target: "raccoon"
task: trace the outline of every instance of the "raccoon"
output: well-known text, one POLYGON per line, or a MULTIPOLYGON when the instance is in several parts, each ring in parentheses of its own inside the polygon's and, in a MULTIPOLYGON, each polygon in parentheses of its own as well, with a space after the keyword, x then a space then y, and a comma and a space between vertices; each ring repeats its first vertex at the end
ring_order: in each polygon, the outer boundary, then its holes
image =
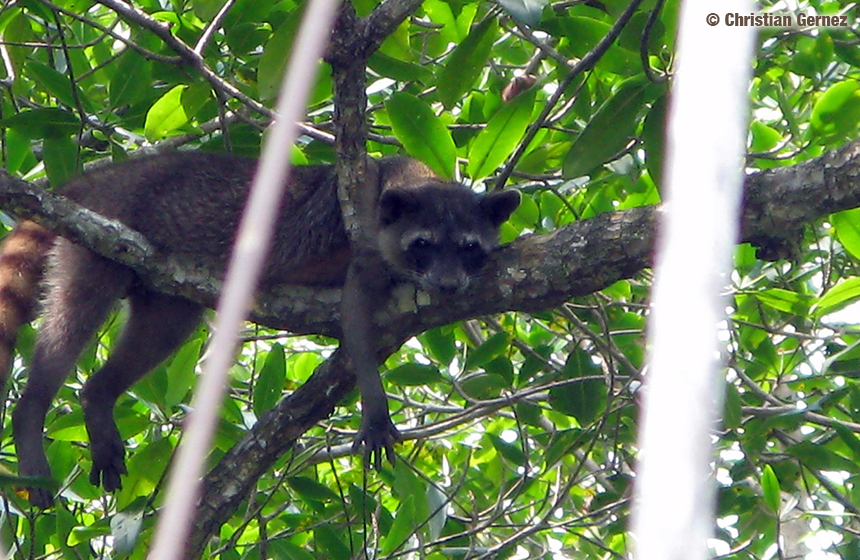
MULTIPOLYGON (((346 232, 337 194, 337 179, 333 165, 294 167, 280 204, 280 215, 260 284, 265 288, 281 285, 342 286, 341 341, 356 375, 362 403, 362 423, 354 444, 356 452, 364 447, 365 463, 380 467, 383 451, 393 462, 393 444, 400 437, 390 418, 374 350, 372 316, 379 289, 397 282, 412 282, 425 291, 457 295, 477 276, 490 252, 497 245, 498 229, 519 204, 519 194, 511 191, 480 195, 458 183, 441 180, 427 166, 406 157, 369 160, 367 178, 361 196, 368 209, 364 240, 352 247, 346 232)), ((11 417, 21 476, 50 477, 50 469, 43 448, 44 421, 52 402, 78 357, 119 300, 128 300, 129 317, 104 366, 87 380, 80 395, 92 458, 91 483, 112 491, 121 488, 121 476, 126 473, 123 443, 113 417, 114 403, 123 392, 172 354, 199 323, 204 307, 185 298, 158 293, 144 286, 132 270, 57 236, 33 222, 21 222, 0 246, 0 371, 8 371, 16 332, 29 318, 41 279, 44 296, 42 319, 27 383, 11 417)), ((257 161, 225 154, 177 152, 116 163, 71 180, 60 192, 89 209, 119 221, 143 234, 160 254, 170 254, 223 275, 257 161)), ((38 487, 30 492, 30 502, 45 509, 54 502, 51 493, 38 487)))

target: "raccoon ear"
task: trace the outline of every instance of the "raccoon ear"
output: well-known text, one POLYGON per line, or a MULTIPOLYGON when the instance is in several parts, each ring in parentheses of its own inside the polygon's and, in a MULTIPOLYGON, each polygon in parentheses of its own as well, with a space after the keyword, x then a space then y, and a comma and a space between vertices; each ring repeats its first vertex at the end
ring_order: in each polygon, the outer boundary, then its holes
POLYGON ((400 219, 405 215, 414 212, 418 206, 418 201, 413 192, 406 190, 394 189, 384 190, 380 197, 378 205, 379 209, 379 222, 384 227, 392 224, 400 219))
POLYGON ((520 195, 518 191, 508 190, 509 191, 496 192, 484 195, 480 202, 480 206, 483 213, 496 228, 507 220, 511 214, 518 206, 520 202, 520 195))

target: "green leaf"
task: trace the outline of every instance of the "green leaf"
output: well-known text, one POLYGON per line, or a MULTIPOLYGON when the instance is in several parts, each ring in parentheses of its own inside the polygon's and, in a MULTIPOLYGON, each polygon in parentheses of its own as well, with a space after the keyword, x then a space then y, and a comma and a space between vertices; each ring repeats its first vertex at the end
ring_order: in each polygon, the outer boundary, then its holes
POLYGON ((274 32, 266 44, 260 57, 257 74, 257 89, 262 100, 272 100, 278 95, 286 68, 293 41, 297 31, 299 21, 298 14, 292 12, 284 22, 274 32))
POLYGON ((293 380, 303 382, 307 380, 322 361, 322 359, 319 354, 311 352, 304 352, 290 359, 290 379, 293 380))
POLYGON ((413 530, 417 526, 415 502, 415 496, 409 495, 404 498, 401 502, 392 525, 382 544, 381 551, 381 556, 387 556, 391 554, 406 542, 413 530))
POLYGON ((200 350, 204 341, 197 339, 183 345, 172 359, 167 369, 167 391, 165 395, 165 405, 168 410, 181 403, 194 385, 196 378, 196 366, 200 356, 200 350))
POLYGON ((60 441, 86 442, 88 438, 84 424, 83 414, 82 410, 75 410, 72 412, 57 417, 47 425, 46 434, 55 440, 60 441))
POLYGON ((51 108, 25 110, 0 121, 0 127, 8 127, 30 139, 37 139, 51 137, 67 137, 77 133, 82 126, 77 116, 63 109, 51 108))
POLYGON ((227 29, 225 38, 230 51, 234 55, 243 55, 251 53, 266 42, 270 35, 270 30, 266 27, 255 22, 244 22, 227 29))
POLYGON ((643 122, 642 137, 646 153, 646 166, 652 179, 656 184, 659 191, 662 187, 663 181, 663 167, 665 156, 665 142, 669 95, 662 95, 651 107, 643 122))
POLYGON ((813 107, 810 119, 812 130, 823 136, 841 136, 856 129, 860 112, 860 83, 856 80, 850 79, 832 85, 822 94, 813 107))
POLYGON ((306 477, 287 477, 287 484, 304 499, 308 500, 321 502, 328 501, 336 501, 340 499, 339 495, 326 486, 313 479, 306 477))
POLYGON ((740 427, 742 420, 742 403, 740 394, 735 386, 731 383, 727 383, 724 407, 723 423, 726 428, 732 429, 740 427))
POLYGON ((860 208, 857 208, 840 212, 830 215, 830 221, 834 228, 839 241, 851 255, 857 259, 860 259, 860 208))
POLYGON ((317 546, 317 558, 327 558, 333 560, 349 560, 352 556, 349 548, 339 533, 335 531, 333 524, 324 524, 314 527, 314 541, 317 546))
POLYGON ((400 81, 410 81, 415 80, 425 83, 430 83, 434 77, 433 72, 424 66, 417 64, 400 60, 377 51, 371 55, 368 61, 368 66, 380 75, 400 81))
POLYGON ((860 278, 854 277, 839 282, 825 293, 818 301, 812 310, 815 317, 820 317, 826 314, 839 310, 860 299, 860 278))
POLYGON ((860 461, 860 440, 855 433, 843 425, 835 422, 832 427, 833 427, 839 437, 853 453, 855 461, 860 461))
POLYGON ((525 424, 537 427, 541 427, 542 411, 540 407, 531 403, 523 401, 516 404, 515 409, 519 421, 525 424))
POLYGON ((510 384, 501 375, 495 374, 487 374, 484 373, 470 376, 462 381, 460 385, 462 390, 469 396, 474 399, 483 400, 498 397, 501 392, 509 388, 510 384))
POLYGON ((316 557, 299 546, 291 542, 284 539, 274 539, 266 545, 272 550, 270 551, 277 553, 272 557, 277 558, 282 558, 285 560, 316 560, 316 557))
POLYGON ((193 0, 191 3, 194 12, 202 21, 209 21, 216 15, 225 2, 222 0, 193 0))
POLYGON ((406 62, 411 62, 414 58, 415 50, 411 47, 410 30, 410 21, 404 21, 393 30, 389 32, 380 46, 378 51, 386 56, 406 62))
POLYGON ((447 519, 447 510, 444 506, 447 500, 447 496, 435 485, 428 483, 426 491, 428 514, 432 516, 428 519, 428 528, 431 541, 438 539, 441 535, 447 519))
POLYGON ((449 365, 456 354, 455 340, 452 328, 441 327, 427 331, 418 337, 433 358, 434 358, 444 365, 449 365))
POLYGON ((425 163, 442 176, 446 178, 453 178, 456 153, 456 148, 450 133, 426 102, 410 94, 404 93, 394 93, 385 104, 394 134, 402 143, 409 154, 425 163))
POLYGON ((798 293, 779 288, 773 288, 752 293, 752 295, 762 303, 777 310, 787 313, 802 315, 807 313, 811 300, 809 296, 802 295, 798 293))
POLYGON ((74 547, 82 543, 89 543, 91 540, 110 535, 111 533, 108 520, 106 519, 85 527, 79 526, 74 528, 69 536, 67 543, 70 546, 74 547))
POLYGON ((164 472, 167 468, 175 448, 168 438, 163 438, 156 441, 149 443, 140 449, 130 457, 128 465, 130 473, 140 477, 151 483, 150 490, 155 488, 155 486, 160 480, 164 472))
POLYGON ((779 482, 771 466, 764 465, 761 481, 765 502, 769 508, 773 513, 778 514, 780 510, 781 499, 779 482))
POLYGON ((464 368, 467 371, 484 366, 492 360, 504 353, 509 349, 510 343, 510 335, 506 332, 500 332, 491 336, 478 347, 469 351, 464 368))
POLYGON ((19 171, 26 160, 28 156, 32 156, 32 152, 30 148, 30 144, 27 138, 15 129, 10 128, 6 132, 6 170, 10 173, 15 173, 19 171))
POLYGON ((442 26, 439 32, 442 40, 447 43, 460 43, 466 35, 461 32, 451 6, 451 4, 442 0, 425 0, 422 5, 423 9, 432 23, 442 26))
POLYGON ((412 386, 421 386, 439 382, 442 378, 438 368, 433 366, 415 363, 407 363, 394 368, 386 373, 385 377, 387 381, 401 387, 412 386))
MULTIPOLYGON (((46 90, 56 97, 61 103, 70 107, 74 107, 77 105, 72 90, 70 78, 48 65, 31 59, 27 64, 26 71, 46 90)), ((87 99, 78 92, 78 97, 87 110, 91 110, 92 108, 87 99)))
POLYGON ((393 472, 393 479, 391 483, 395 495, 402 499, 408 496, 415 498, 415 504, 416 513, 419 515, 426 511, 426 503, 423 499, 426 495, 427 482, 408 466, 403 462, 398 462, 394 465, 393 472))
POLYGON ((52 186, 60 186, 77 174, 78 166, 78 147, 71 138, 62 136, 48 136, 44 139, 43 146, 43 159, 47 175, 52 186))
POLYGON ((620 153, 635 133, 638 121, 638 116, 645 104, 647 90, 650 83, 643 75, 625 81, 612 96, 601 105, 580 135, 575 139, 563 163, 563 175, 567 178, 575 178, 588 174, 620 153))
POLYGON ((575 428, 560 431, 554 435, 546 453, 545 460, 546 468, 549 469, 566 456, 570 455, 571 449, 575 448, 580 442, 583 432, 581 429, 575 428))
POLYGON ((607 389, 600 368, 592 361, 590 356, 581 350, 577 350, 570 354, 564 368, 565 377, 571 379, 577 379, 596 376, 600 378, 584 380, 552 388, 549 393, 549 403, 552 409, 577 419, 580 425, 584 426, 595 420, 603 410, 606 399, 607 389))
POLYGON ((752 142, 750 147, 751 151, 761 153, 770 151, 778 145, 783 139, 782 133, 773 128, 757 120, 750 122, 750 130, 752 137, 752 142))
POLYGON ((479 180, 493 173, 498 166, 504 162, 517 146, 522 138, 530 122, 536 93, 532 90, 519 95, 501 109, 488 123, 486 127, 478 135, 473 142, 469 154, 468 174, 475 180, 479 180))
POLYGON ((253 409, 258 418, 264 412, 274 406, 280 398, 284 387, 286 376, 286 359, 282 344, 274 343, 267 355, 263 366, 254 386, 253 409))
POLYGON ((513 463, 516 467, 523 466, 526 462, 526 456, 521 447, 518 445, 506 442, 496 435, 487 433, 487 435, 496 451, 509 462, 513 463))
POLYGON ((453 51, 439 77, 437 84, 437 95, 447 110, 464 98, 466 92, 473 88, 479 76, 486 66, 498 29, 496 18, 488 17, 478 24, 460 44, 453 51))
POLYGON ((531 196, 521 193, 521 202, 510 218, 509 223, 513 224, 520 230, 527 228, 534 229, 538 226, 540 218, 540 210, 537 204, 531 196))
MULTIPOLYGON (((572 15, 561 17, 553 17, 541 25, 544 29, 557 37, 563 37, 568 40, 563 44, 564 54, 580 58, 584 56, 607 35, 611 27, 609 23, 594 18, 577 15, 572 15)), ((637 52, 622 48, 617 41, 609 47, 596 63, 595 68, 624 76, 628 76, 635 72, 642 66, 637 52)))
POLYGON ((144 133, 149 140, 159 140, 177 132, 188 124, 196 113, 209 98, 209 88, 207 84, 200 82, 191 86, 179 85, 173 87, 154 103, 147 113, 144 129, 144 133))
POLYGON ((856 472, 857 464, 853 461, 828 449, 822 445, 818 445, 809 441, 804 441, 788 447, 786 451, 795 457, 805 465, 811 468, 819 470, 856 472))
POLYGON ((110 106, 115 108, 134 103, 142 97, 146 92, 150 91, 152 79, 151 72, 151 63, 140 54, 129 48, 118 60, 118 64, 110 83, 110 106))
POLYGON ((797 40, 795 54, 789 59, 788 68, 792 71, 810 78, 816 78, 816 75, 822 72, 832 63, 831 60, 833 53, 833 39, 826 33, 819 33, 817 37, 805 36, 800 36, 797 40))

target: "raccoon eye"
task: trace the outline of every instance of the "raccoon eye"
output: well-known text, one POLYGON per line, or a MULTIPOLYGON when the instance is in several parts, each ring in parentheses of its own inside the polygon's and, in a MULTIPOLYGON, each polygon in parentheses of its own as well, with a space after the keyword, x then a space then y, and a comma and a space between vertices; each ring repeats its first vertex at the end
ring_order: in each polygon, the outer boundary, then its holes
POLYGON ((487 254, 482 245, 475 241, 465 243, 459 247, 459 251, 464 267, 471 272, 475 272, 482 267, 487 255, 487 254))
POLYGON ((432 243, 427 238, 417 238, 409 244, 407 251, 408 259, 412 268, 419 272, 423 272, 427 270, 431 263, 435 250, 432 243))

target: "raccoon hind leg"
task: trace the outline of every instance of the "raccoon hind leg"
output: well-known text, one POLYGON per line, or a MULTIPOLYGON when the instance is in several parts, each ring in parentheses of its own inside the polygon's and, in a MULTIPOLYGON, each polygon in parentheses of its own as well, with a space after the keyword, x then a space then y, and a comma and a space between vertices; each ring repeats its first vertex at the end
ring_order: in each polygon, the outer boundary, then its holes
POLYGON ((121 488, 121 476, 127 472, 124 461, 124 445, 113 416, 114 406, 118 397, 142 377, 163 361, 179 347, 200 322, 203 306, 183 298, 146 291, 138 291, 129 296, 130 310, 129 317, 120 337, 104 366, 89 379, 83 389, 81 396, 93 463, 89 481, 96 486, 100 484, 108 491, 113 491, 121 488))
MULTIPOLYGON (((56 394, 73 368, 76 360, 116 303, 127 291, 132 279, 131 271, 61 238, 57 243, 51 256, 42 324, 40 328, 26 386, 12 413, 13 430, 21 476, 38 477, 50 477, 50 470, 43 446, 43 432, 46 415, 56 394)), ((36 488, 31 491, 30 502, 44 509, 52 504, 52 496, 46 488, 36 488)))

